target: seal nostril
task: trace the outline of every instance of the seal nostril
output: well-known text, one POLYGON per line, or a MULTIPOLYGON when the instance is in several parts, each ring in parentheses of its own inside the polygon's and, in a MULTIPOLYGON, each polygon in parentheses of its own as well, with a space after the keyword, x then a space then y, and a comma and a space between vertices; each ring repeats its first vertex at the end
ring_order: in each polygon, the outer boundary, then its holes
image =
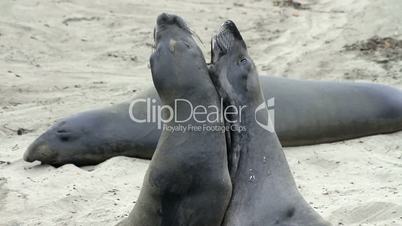
POLYGON ((293 217, 295 213, 295 208, 294 207, 290 207, 286 212, 286 217, 289 218, 293 217))
POLYGON ((157 24, 160 25, 164 24, 169 22, 169 15, 165 13, 163 13, 159 15, 157 19, 157 24))
POLYGON ((172 24, 175 24, 179 26, 180 28, 182 24, 180 18, 178 16, 174 15, 173 17, 172 15, 172 24))
POLYGON ((61 141, 66 142, 70 140, 70 136, 66 135, 61 135, 60 137, 61 141))
POLYGON ((230 20, 228 20, 223 23, 226 25, 230 25, 234 23, 230 20))

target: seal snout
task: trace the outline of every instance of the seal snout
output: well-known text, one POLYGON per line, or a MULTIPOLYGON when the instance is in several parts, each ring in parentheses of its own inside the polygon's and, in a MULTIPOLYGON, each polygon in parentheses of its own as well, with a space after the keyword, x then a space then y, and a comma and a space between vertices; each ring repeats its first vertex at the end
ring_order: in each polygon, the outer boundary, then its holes
POLYGON ((161 13, 157 18, 157 25, 158 27, 168 25, 175 25, 184 30, 189 31, 190 31, 187 25, 182 18, 176 15, 165 13, 161 13))
POLYGON ((221 27, 222 30, 223 28, 223 31, 230 32, 230 33, 236 40, 240 40, 243 41, 243 39, 237 27, 233 21, 229 20, 228 20, 224 22, 224 23, 221 27))
POLYGON ((223 23, 219 30, 217 36, 216 34, 215 38, 221 46, 222 47, 225 49, 229 49, 231 45, 232 45, 234 40, 236 40, 244 42, 242 37, 237 27, 233 21, 229 20, 227 20, 227 21, 223 23))
POLYGON ((52 151, 47 143, 44 139, 40 138, 39 138, 33 142, 28 148, 24 154, 23 159, 28 162, 33 162, 37 160, 42 162, 43 163, 44 163, 54 158, 56 154, 52 151))
POLYGON ((173 19, 174 15, 172 15, 165 13, 160 14, 157 18, 157 25, 171 24, 173 21, 173 19))
POLYGON ((237 27, 233 21, 229 20, 227 20, 227 21, 223 23, 219 29, 217 34, 212 38, 212 59, 214 60, 215 57, 219 57, 224 55, 228 53, 232 48, 235 44, 236 42, 240 42, 240 46, 246 47, 243 39, 237 27))

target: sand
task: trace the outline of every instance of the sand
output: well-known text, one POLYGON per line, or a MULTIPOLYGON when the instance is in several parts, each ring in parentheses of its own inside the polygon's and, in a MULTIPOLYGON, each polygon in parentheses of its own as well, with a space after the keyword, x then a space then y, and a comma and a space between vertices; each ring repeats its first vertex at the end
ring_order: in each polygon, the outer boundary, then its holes
MULTIPOLYGON (((58 119, 73 113, 124 101, 151 84, 148 61, 152 48, 152 34, 156 16, 162 12, 176 13, 184 17, 203 42, 202 46, 205 56, 209 58, 209 41, 212 34, 225 19, 232 19, 237 23, 247 43, 260 73, 292 78, 370 81, 402 87, 402 48, 389 44, 402 39, 402 2, 398 0, 314 0, 302 2, 302 9, 296 9, 292 6, 274 6, 272 1, 254 0, 232 1, 214 0, 193 1, 157 0, 150 1, 106 0, 89 1, 69 0, 45 0, 41 1, 1 0, 0 5, 0 225, 112 225, 128 214, 138 196, 148 161, 133 158, 117 157, 96 166, 79 168, 73 165, 67 165, 57 168, 24 162, 21 158, 28 145, 58 119), (377 47, 363 48, 373 36, 377 47)), ((334 143, 285 149, 286 156, 302 194, 315 209, 335 225, 402 225, 402 132, 334 143)))

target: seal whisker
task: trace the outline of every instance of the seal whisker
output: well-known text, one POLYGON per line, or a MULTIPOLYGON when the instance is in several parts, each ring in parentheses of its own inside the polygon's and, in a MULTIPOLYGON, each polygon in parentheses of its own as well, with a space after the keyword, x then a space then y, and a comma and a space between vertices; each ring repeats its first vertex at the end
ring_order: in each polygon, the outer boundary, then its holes
POLYGON ((196 38, 196 41, 197 39, 204 48, 205 48, 205 45, 201 38, 199 36, 194 30, 188 29, 192 36, 196 38))

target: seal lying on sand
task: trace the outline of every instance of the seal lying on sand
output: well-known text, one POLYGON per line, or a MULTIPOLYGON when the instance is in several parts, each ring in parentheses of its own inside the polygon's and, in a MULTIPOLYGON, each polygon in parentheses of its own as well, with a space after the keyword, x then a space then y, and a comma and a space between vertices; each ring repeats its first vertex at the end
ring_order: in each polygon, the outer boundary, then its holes
MULTIPOLYGON (((160 225, 171 226, 181 225, 214 226, 221 225, 231 194, 231 184, 227 164, 226 143, 225 134, 219 131, 203 131, 172 132, 164 130, 161 135, 155 152, 145 177, 140 195, 134 208, 128 218, 123 221, 120 225, 147 226, 156 226, 160 225)), ((176 104, 176 100, 185 99, 194 106, 219 106, 219 96, 209 76, 207 66, 201 51, 193 39, 190 31, 182 19, 174 15, 162 14, 158 17, 155 40, 157 48, 151 57, 151 66, 153 81, 164 105, 172 107, 177 106, 177 111, 165 112, 167 117, 171 116, 178 119, 169 121, 167 126, 176 126, 179 119, 184 121, 182 125, 202 126, 206 124, 210 126, 223 126, 223 122, 208 123, 205 115, 200 115, 189 120, 184 120, 192 109, 186 104, 176 104)))
MULTIPOLYGON (((266 99, 275 98, 275 129, 283 146, 295 146, 337 141, 347 139, 377 134, 394 132, 402 129, 402 91, 385 85, 365 83, 296 80, 264 76, 260 76, 260 82, 266 99)), ((153 154, 161 132, 157 127, 157 122, 138 123, 129 118, 130 101, 105 108, 79 113, 61 120, 36 139, 29 147, 24 155, 24 159, 29 162, 37 160, 43 163, 57 166, 70 163, 77 165, 86 165, 97 164, 111 157, 122 155, 131 157, 150 158, 153 154)), ((155 89, 152 87, 137 95, 134 100, 155 100, 154 106, 160 106, 160 101, 155 89)), ((147 103, 139 102, 131 109, 136 118, 145 119, 147 112, 147 103)))
POLYGON ((225 99, 225 103, 236 106, 246 106, 241 114, 234 115, 230 120, 230 124, 235 124, 237 128, 246 128, 237 132, 233 130, 228 133, 229 137, 228 152, 229 168, 233 186, 233 191, 228 209, 225 216, 223 225, 238 226, 299 225, 307 225, 311 226, 328 225, 307 203, 299 193, 276 134, 263 125, 268 125, 268 111, 261 88, 254 63, 248 55, 246 45, 240 33, 232 21, 227 21, 222 26, 220 31, 213 39, 212 62, 210 73, 221 97, 225 99))
MULTIPOLYGON (((259 76, 266 100, 275 97, 275 129, 283 146, 295 146, 337 141, 342 140, 377 134, 394 132, 402 129, 402 91, 388 86, 368 83, 340 82, 296 80, 263 76, 259 76)), ((139 123, 131 120, 129 114, 130 102, 125 102, 106 108, 79 113, 61 120, 36 139, 29 147, 24 156, 25 160, 30 162, 37 160, 43 164, 60 165, 71 163, 79 166, 97 164, 109 158, 119 155, 151 159, 161 132, 157 127, 157 122, 139 123)), ((156 99, 155 105, 160 105, 159 97, 153 87, 137 95, 135 99, 156 99)), ((144 119, 147 111, 146 103, 140 102, 132 108, 134 115, 138 118, 144 119)))

